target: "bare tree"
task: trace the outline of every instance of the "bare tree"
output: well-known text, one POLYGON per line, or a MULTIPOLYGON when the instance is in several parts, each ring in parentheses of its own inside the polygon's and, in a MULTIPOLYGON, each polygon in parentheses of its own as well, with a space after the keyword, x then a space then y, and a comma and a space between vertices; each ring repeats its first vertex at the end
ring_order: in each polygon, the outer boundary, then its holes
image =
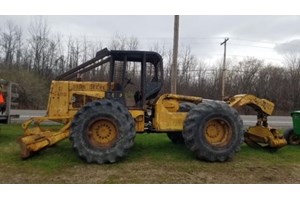
POLYGON ((235 88, 237 93, 248 93, 250 94, 255 92, 255 90, 257 79, 257 74, 259 70, 263 66, 263 62, 264 61, 253 58, 247 58, 240 62, 239 62, 237 66, 233 66, 233 70, 236 70, 237 74, 236 73, 235 79, 233 79, 236 88, 235 88))
POLYGON ((127 46, 128 50, 137 50, 139 46, 139 42, 138 38, 137 38, 133 36, 132 36, 128 39, 127 46))
POLYGON ((110 45, 110 49, 115 50, 125 50, 126 48, 127 40, 126 36, 122 36, 119 34, 115 34, 115 35, 111 41, 110 45))
POLYGON ((22 56, 24 51, 23 48, 23 32, 21 28, 22 27, 18 27, 16 30, 16 44, 17 42, 16 47, 16 66, 19 67, 20 67, 22 63, 21 62, 22 56))
POLYGON ((78 66, 80 57, 81 55, 81 49, 79 40, 73 40, 71 36, 69 36, 67 48, 68 49, 67 54, 67 68, 70 69, 74 67, 78 66))
POLYGON ((288 68, 288 82, 290 94, 289 93, 289 98, 292 99, 294 109, 300 109, 300 97, 299 93, 300 89, 300 56, 296 54, 291 54, 286 61, 286 64, 288 68))
POLYGON ((47 53, 46 50, 49 44, 49 37, 50 29, 45 19, 41 17, 37 17, 39 18, 33 18, 29 27, 29 31, 30 35, 29 44, 31 48, 31 52, 33 56, 33 69, 40 74, 43 74, 43 68, 46 61, 45 57, 47 53))
POLYGON ((195 78, 196 78, 195 73, 196 71, 197 61, 195 57, 191 52, 191 51, 190 47, 185 47, 187 48, 184 48, 182 53, 180 53, 179 70, 180 71, 179 76, 179 80, 178 85, 177 87, 179 92, 181 92, 181 94, 188 94, 190 91, 185 88, 188 88, 192 86, 192 83, 195 78))
POLYGON ((0 38, 1 36, 1 43, 0 43, 3 54, 4 62, 7 65, 12 65, 16 55, 16 53, 19 60, 20 56, 20 52, 16 50, 19 49, 20 49, 21 44, 20 42, 22 34, 21 28, 17 26, 10 21, 8 21, 5 28, 1 33, 0 38))
POLYGON ((115 34, 110 43, 110 49, 115 50, 136 50, 138 49, 139 41, 136 37, 132 36, 128 38, 127 36, 123 36, 119 34, 115 34))

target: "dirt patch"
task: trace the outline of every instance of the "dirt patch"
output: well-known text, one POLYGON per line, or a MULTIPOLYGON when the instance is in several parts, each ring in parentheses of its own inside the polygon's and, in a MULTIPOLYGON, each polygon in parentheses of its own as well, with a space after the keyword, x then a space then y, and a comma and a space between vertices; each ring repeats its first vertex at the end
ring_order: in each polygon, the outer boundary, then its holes
POLYGON ((295 165, 290 168, 284 168, 280 165, 276 166, 267 166, 236 167, 240 163, 232 162, 224 164, 216 163, 203 163, 199 161, 192 162, 189 169, 186 169, 185 164, 175 166, 171 163, 166 163, 159 165, 155 162, 149 162, 145 161, 141 163, 131 163, 126 162, 110 165, 99 165, 83 164, 69 167, 60 171, 56 171, 51 173, 45 173, 40 170, 33 171, 28 169, 24 169, 8 167, 5 171, 0 173, 0 182, 3 183, 184 183, 198 183, 202 184, 209 183, 300 183, 300 165, 295 165))

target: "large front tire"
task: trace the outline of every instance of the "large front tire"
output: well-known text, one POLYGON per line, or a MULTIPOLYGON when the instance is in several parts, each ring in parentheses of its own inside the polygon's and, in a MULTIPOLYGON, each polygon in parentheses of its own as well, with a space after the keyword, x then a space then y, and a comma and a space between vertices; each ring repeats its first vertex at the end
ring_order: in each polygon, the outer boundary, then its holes
POLYGON ((96 163, 100 164, 105 163, 113 163, 117 161, 121 158, 127 155, 129 149, 134 145, 135 131, 134 121, 131 115, 125 107, 118 102, 106 99, 99 101, 91 102, 82 107, 75 116, 71 126, 71 133, 70 138, 73 148, 77 153, 79 157, 85 160, 89 163, 96 163))
POLYGON ((183 134, 184 139, 187 147, 196 154, 197 158, 208 161, 213 162, 218 161, 222 162, 227 160, 233 157, 234 153, 239 150, 244 138, 243 133, 243 123, 237 111, 229 106, 225 102, 211 101, 207 101, 199 104, 190 110, 184 123, 183 134))

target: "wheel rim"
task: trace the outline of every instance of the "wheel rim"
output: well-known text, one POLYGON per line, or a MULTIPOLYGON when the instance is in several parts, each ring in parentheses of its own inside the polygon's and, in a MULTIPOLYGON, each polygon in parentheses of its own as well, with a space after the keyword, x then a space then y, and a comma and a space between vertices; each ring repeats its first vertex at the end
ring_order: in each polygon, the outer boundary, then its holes
POLYGON ((98 147, 110 147, 115 144, 116 141, 118 136, 118 132, 116 126, 112 121, 105 119, 100 119, 91 124, 88 129, 88 136, 89 140, 93 146, 98 147))
POLYGON ((212 119, 207 122, 204 130, 204 134, 206 139, 209 144, 214 146, 223 147, 229 144, 231 140, 232 136, 232 131, 230 126, 227 121, 225 121, 221 119, 212 119))

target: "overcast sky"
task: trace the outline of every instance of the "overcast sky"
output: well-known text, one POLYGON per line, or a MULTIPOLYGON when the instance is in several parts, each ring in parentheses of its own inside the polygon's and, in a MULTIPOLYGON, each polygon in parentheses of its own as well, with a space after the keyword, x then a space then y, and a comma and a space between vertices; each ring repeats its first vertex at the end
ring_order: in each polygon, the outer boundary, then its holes
MULTIPOLYGON (((281 16, 277 15, 269 16, 264 16, 254 15, 248 16, 232 15, 180 15, 180 48, 190 47, 193 54, 200 59, 204 59, 208 62, 217 59, 221 59, 223 54, 223 46, 219 46, 226 36, 229 38, 227 52, 228 58, 239 59, 247 57, 255 57, 263 59, 267 62, 280 63, 284 55, 289 52, 300 52, 300 16, 281 16)), ((170 15, 148 15, 144 16, 140 15, 128 16, 129 15, 117 16, 109 16, 101 15, 95 16, 57 15, 43 16, 46 20, 51 29, 51 33, 60 33, 66 38, 70 35, 77 37, 81 37, 86 36, 87 39, 93 41, 109 41, 117 34, 130 37, 132 36, 137 37, 140 43, 139 47, 144 50, 148 49, 156 43, 160 43, 172 49, 173 25, 174 16, 170 15)), ((22 26, 25 31, 28 27, 34 16, 1 15, 0 18, 0 27, 3 28, 8 20, 18 25, 22 26)))

